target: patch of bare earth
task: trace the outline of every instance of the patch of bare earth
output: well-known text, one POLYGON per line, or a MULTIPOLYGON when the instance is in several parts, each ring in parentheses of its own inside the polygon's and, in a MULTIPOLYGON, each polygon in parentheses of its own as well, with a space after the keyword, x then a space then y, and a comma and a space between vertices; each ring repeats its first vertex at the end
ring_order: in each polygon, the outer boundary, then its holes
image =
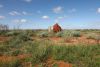
POLYGON ((62 61, 55 62, 58 64, 58 67, 72 67, 72 64, 67 63, 62 61))
MULTIPOLYGON (((74 44, 72 45, 81 44, 92 44, 90 45, 95 44, 97 44, 97 41, 94 39, 88 39, 84 36, 80 37, 75 37, 67 39, 68 38, 65 39, 61 37, 56 37, 48 38, 51 40, 55 43, 63 45, 61 44, 70 44, 68 45, 74 44), (63 41, 63 42, 60 41, 64 40, 63 41)), ((99 42, 100 44, 100 39, 99 42)))
POLYGON ((10 38, 11 37, 1 36, 0 37, 0 42, 4 42, 9 40, 10 38))
POLYGON ((30 54, 22 54, 24 55, 12 56, 0 56, 0 61, 5 62, 9 62, 13 60, 20 59, 18 60, 22 60, 28 57, 32 57, 31 56, 30 54))
MULTIPOLYGON (((65 61, 57 61, 50 58, 45 62, 44 61, 43 66, 46 67, 53 67, 54 63, 55 64, 58 66, 56 67, 72 67, 72 64, 64 62, 65 61)), ((39 67, 37 64, 35 67, 39 67)))

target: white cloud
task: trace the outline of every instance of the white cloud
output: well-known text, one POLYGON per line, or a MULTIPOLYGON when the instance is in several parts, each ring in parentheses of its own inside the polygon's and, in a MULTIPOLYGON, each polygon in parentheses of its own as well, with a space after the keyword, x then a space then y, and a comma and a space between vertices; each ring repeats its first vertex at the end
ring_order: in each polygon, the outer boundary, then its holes
POLYGON ((20 15, 30 15, 32 14, 25 11, 20 12, 16 11, 12 11, 8 13, 13 16, 20 15))
POLYGON ((71 9, 67 12, 72 13, 78 11, 74 8, 71 9))
POLYGON ((16 11, 12 11, 8 13, 13 16, 20 15, 22 15, 18 12, 16 11))
POLYGON ((22 1, 28 2, 32 2, 32 0, 24 0, 22 1))
POLYGON ((25 19, 16 19, 14 20, 13 21, 13 22, 18 23, 24 23, 28 21, 25 19))
POLYGON ((47 15, 41 17, 44 19, 49 19, 49 16, 45 16, 47 15))
POLYGON ((0 8, 2 8, 4 6, 0 4, 0 8))
POLYGON ((54 8, 53 9, 54 14, 55 13, 59 13, 63 12, 63 7, 59 6, 54 8))
POLYGON ((0 16, 0 19, 5 19, 5 16, 0 16))
POLYGON ((24 23, 28 21, 26 19, 22 19, 21 18, 20 22, 24 23))
POLYGON ((98 7, 97 12, 100 13, 100 8, 99 9, 98 7))
POLYGON ((27 15, 28 13, 24 11, 22 13, 23 15, 27 15))

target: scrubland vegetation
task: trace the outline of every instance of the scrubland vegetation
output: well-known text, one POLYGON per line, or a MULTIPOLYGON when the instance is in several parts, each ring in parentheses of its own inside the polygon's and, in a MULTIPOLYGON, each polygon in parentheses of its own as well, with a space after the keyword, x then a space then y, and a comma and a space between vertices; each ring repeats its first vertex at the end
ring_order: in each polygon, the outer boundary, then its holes
MULTIPOLYGON (((100 67, 100 30, 65 30, 57 33, 49 32, 45 30, 12 30, 10 31, 1 31, 0 34, 0 42, 0 67, 59 67, 59 61, 63 62, 67 64, 71 64, 71 67, 100 67), (3 37, 8 37, 7 39, 2 40, 3 37), (77 42, 79 43, 76 43, 77 42)), ((68 67, 70 67, 69 65, 68 67)))

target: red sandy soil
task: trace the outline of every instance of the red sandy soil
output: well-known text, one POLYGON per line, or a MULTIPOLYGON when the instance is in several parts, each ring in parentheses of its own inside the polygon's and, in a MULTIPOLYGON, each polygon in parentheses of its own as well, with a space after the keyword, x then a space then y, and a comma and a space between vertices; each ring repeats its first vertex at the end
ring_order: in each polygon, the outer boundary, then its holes
POLYGON ((61 67, 72 67, 72 64, 66 63, 62 61, 57 62, 58 66, 61 67))
POLYGON ((21 60, 22 66, 25 67, 32 67, 32 64, 29 62, 24 62, 23 60, 28 57, 32 57, 31 56, 30 54, 22 54, 24 55, 12 56, 0 56, 0 62, 5 62, 3 63, 10 62, 14 62, 12 61, 19 59, 17 60, 21 60))
MULTIPOLYGON (((44 67, 53 67, 54 64, 57 64, 58 67, 72 67, 72 64, 67 63, 63 61, 57 61, 50 58, 45 62, 43 63, 44 67)), ((37 64, 35 67, 39 67, 37 64)))
POLYGON ((30 54, 22 54, 24 55, 12 56, 0 56, 0 61, 5 62, 9 62, 16 59, 22 60, 28 57, 32 57, 31 56, 30 54))
MULTIPOLYGON (((79 43, 88 44, 97 44, 96 40, 92 39, 88 39, 84 36, 80 37, 75 37, 77 38, 74 37, 69 39, 65 38, 67 39, 65 40, 61 37, 56 37, 48 38, 51 40, 56 43, 61 42, 59 41, 64 40, 64 43, 67 44, 81 44, 79 43)), ((100 41, 99 42, 100 44, 100 41)))
POLYGON ((9 62, 16 59, 16 57, 14 56, 0 56, 0 61, 5 62, 9 62))
POLYGON ((0 42, 4 42, 8 40, 9 40, 10 37, 2 36, 0 36, 0 42))

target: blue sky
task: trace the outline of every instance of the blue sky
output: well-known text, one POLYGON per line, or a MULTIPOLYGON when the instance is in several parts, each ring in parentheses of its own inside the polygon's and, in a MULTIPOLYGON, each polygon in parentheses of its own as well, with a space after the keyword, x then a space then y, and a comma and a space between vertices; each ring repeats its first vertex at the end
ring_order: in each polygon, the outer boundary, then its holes
POLYGON ((5 24, 9 25, 10 29, 19 27, 23 29, 45 29, 49 27, 50 26, 54 25, 55 23, 59 23, 60 26, 64 29, 100 29, 100 0, 0 0, 0 24, 5 24))

